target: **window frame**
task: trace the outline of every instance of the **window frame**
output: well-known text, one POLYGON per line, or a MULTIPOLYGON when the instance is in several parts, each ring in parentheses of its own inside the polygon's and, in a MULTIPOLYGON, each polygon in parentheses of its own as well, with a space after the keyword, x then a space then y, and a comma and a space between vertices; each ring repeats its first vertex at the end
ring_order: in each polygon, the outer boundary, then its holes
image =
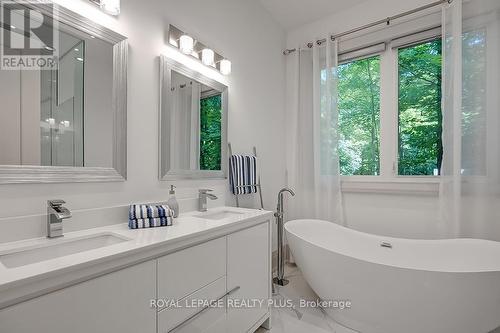
MULTIPOLYGON (((386 50, 378 54, 380 58, 380 152, 379 160, 380 162, 379 175, 341 175, 342 190, 349 192, 355 192, 398 193, 405 192, 417 194, 429 194, 434 195, 438 193, 441 176, 437 175, 399 175, 399 79, 399 49, 410 47, 442 37, 442 34, 437 34, 432 37, 426 36, 408 43, 393 47, 392 43, 398 39, 388 40, 386 50)), ((406 37, 419 36, 424 31, 418 31, 406 37)), ((360 60, 368 56, 363 56, 358 58, 350 59, 349 61, 360 60)), ((425 31, 435 31, 442 27, 436 27, 425 31)))

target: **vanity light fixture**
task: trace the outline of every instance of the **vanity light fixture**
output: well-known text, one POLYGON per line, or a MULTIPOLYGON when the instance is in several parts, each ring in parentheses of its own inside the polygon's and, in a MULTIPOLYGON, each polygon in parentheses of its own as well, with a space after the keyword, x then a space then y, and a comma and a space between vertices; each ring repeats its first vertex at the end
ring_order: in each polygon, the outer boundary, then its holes
POLYGON ((169 26, 168 41, 169 39, 168 45, 178 50, 185 55, 193 58, 200 62, 204 65, 219 71, 223 75, 229 75, 231 72, 231 62, 222 55, 211 48, 208 45, 201 42, 192 36, 172 25, 169 26))
POLYGON ((179 42, 179 47, 182 53, 189 55, 193 53, 194 45, 194 39, 190 36, 185 34, 181 36, 179 42))
POLYGON ((213 66, 214 64, 215 55, 214 51, 208 48, 206 48, 202 50, 202 61, 204 65, 209 66, 213 66))
POLYGON ((220 72, 224 75, 229 75, 231 72, 231 65, 232 65, 230 61, 226 59, 222 59, 224 60, 221 60, 219 66, 220 64, 220 72))
POLYGON ((102 11, 106 13, 114 16, 118 16, 120 14, 121 8, 120 4, 120 0, 88 0, 91 2, 100 7, 102 11))
POLYGON ((116 16, 120 14, 120 0, 101 0, 100 6, 103 11, 111 15, 116 16))

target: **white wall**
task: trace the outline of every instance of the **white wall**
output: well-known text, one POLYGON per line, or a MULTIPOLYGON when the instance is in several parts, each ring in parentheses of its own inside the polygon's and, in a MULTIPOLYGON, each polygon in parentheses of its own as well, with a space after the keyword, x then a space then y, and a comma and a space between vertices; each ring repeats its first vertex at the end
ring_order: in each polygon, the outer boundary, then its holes
POLYGON ((343 194, 345 218, 349 226, 355 229, 374 234, 407 238, 421 238, 428 239, 441 238, 443 234, 439 229, 438 220, 439 204, 437 195, 425 194, 410 194, 406 193, 398 194, 394 193, 390 194, 378 193, 359 193, 349 192, 343 194))
MULTIPOLYGON (((440 236, 438 221, 439 205, 437 193, 437 186, 433 186, 436 190, 428 192, 424 194, 419 191, 412 193, 408 191, 408 184, 399 184, 391 185, 392 191, 388 195, 385 183, 376 186, 381 190, 377 192, 370 186, 369 192, 362 186, 343 185, 351 189, 343 193, 346 222, 352 228, 372 233, 398 237, 421 238, 435 238, 440 236), (398 193, 398 187, 405 190, 398 193)), ((433 2, 429 0, 371 0, 360 4, 350 9, 335 13, 319 20, 288 31, 287 36, 287 48, 304 47, 307 42, 326 37, 330 34, 340 33, 433 2)), ((397 108, 396 95, 392 96, 381 96, 381 107, 397 108)), ((397 138, 391 137, 382 141, 382 150, 390 150, 387 154, 397 154, 396 147, 391 145, 397 138)), ((394 83, 394 79, 382 80, 381 85, 391 84, 389 89, 382 89, 391 94, 396 94, 395 89, 391 88, 394 83)), ((394 119, 381 119, 381 126, 387 128, 393 126, 394 119)), ((392 173, 392 163, 380 166, 388 173, 392 173)), ((389 135, 396 136, 397 132, 389 135)), ((292 199, 289 204, 294 204, 292 199)))
MULTIPOLYGON (((152 0, 148 1, 122 0, 122 14, 117 18, 106 15, 87 1, 57 0, 73 10, 128 37, 130 45, 130 56, 128 90, 128 181, 120 183, 30 185, 0 185, 0 219, 21 215, 44 214, 47 199, 61 198, 67 201, 67 206, 74 210, 81 210, 140 202, 167 200, 170 182, 158 182, 158 154, 159 56, 165 49, 169 23, 179 26, 220 52, 233 62, 233 72, 229 78, 229 138, 236 152, 251 152, 251 145, 256 145, 259 151, 263 168, 262 178, 266 208, 271 209, 275 206, 275 195, 284 184, 285 157, 284 152, 284 87, 285 70, 281 51, 285 45, 285 33, 256 1, 240 0, 152 0)), ((227 181, 183 181, 173 183, 179 187, 178 194, 179 198, 195 198, 199 187, 214 188, 223 199, 227 192, 227 181)))

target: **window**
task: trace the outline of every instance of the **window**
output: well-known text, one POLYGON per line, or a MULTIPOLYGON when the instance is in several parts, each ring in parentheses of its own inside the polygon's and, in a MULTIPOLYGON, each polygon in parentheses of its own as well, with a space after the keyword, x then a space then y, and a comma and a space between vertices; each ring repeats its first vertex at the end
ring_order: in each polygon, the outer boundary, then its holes
MULTIPOLYGON (((360 41, 354 39, 339 42, 338 91, 338 129, 339 139, 338 146, 341 176, 364 176, 367 181, 377 178, 388 181, 399 176, 439 176, 443 155, 442 128, 442 42, 440 26, 415 32, 416 23, 410 22, 404 29, 407 33, 399 31, 392 37, 387 35, 388 31, 377 31, 360 41), (373 41, 377 44, 363 44, 367 40, 373 41)), ((475 44, 480 44, 481 34, 476 34, 469 39, 475 44)), ((483 118, 478 114, 475 129, 482 130, 484 122, 478 121, 483 118)), ((481 54, 481 47, 474 47, 475 51, 481 54)), ((418 181, 416 177, 409 182, 418 181)))
POLYGON ((221 170, 221 132, 222 98, 220 93, 210 96, 201 98, 200 103, 200 170, 221 170))
POLYGON ((367 58, 353 61, 339 65, 338 71, 339 119, 339 154, 341 175, 380 175, 380 158, 379 154, 380 138, 380 55, 367 58))
POLYGON ((399 144, 398 174, 407 176, 422 175, 439 175, 443 153, 442 136, 441 92, 442 70, 442 42, 440 38, 404 48, 398 49, 398 67, 399 71, 398 78, 399 82, 398 115, 399 124, 398 128, 399 144))

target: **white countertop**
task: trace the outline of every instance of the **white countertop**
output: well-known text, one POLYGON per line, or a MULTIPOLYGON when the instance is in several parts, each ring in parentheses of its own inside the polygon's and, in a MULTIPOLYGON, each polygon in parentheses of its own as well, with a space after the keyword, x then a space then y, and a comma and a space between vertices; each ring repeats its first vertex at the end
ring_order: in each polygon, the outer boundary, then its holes
POLYGON ((200 217, 203 213, 197 212, 191 212, 180 215, 174 222, 173 226, 130 230, 126 222, 97 228, 68 233, 63 238, 55 239, 39 238, 0 244, 0 255, 21 248, 41 246, 97 234, 110 233, 129 239, 120 243, 87 251, 13 268, 6 268, 0 261, 0 308, 13 304, 19 301, 61 288, 70 284, 85 280, 132 264, 159 256, 196 243, 222 236, 267 220, 272 217, 272 212, 259 210, 230 207, 218 207, 209 210, 209 213, 228 211, 240 213, 220 220, 211 220, 200 217))

